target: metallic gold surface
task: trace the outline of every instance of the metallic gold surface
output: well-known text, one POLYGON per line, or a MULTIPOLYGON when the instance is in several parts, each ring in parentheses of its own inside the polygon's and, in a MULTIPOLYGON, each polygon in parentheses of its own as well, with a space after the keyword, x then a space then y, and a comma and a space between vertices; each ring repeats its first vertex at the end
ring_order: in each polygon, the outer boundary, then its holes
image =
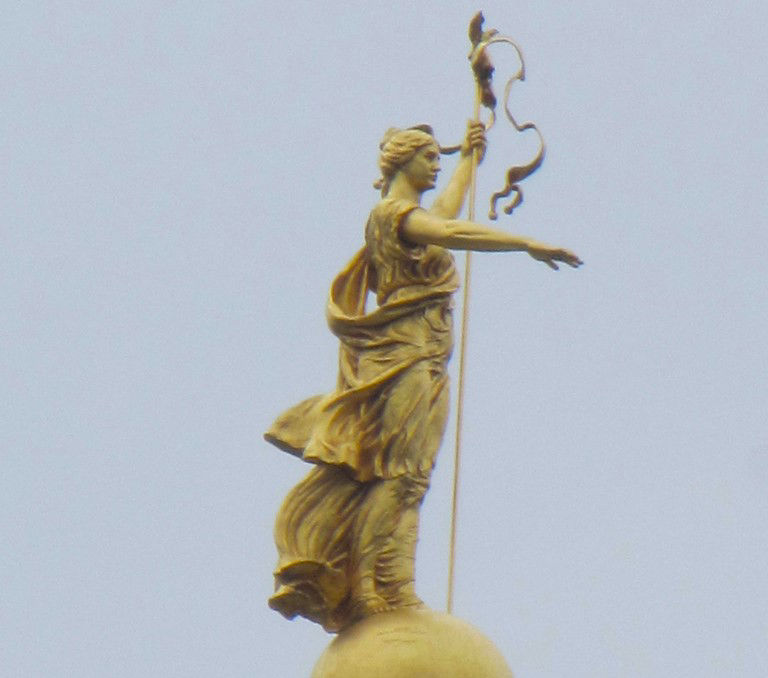
POLYGON ((322 625, 327 631, 339 631, 374 613, 423 606, 414 591, 414 563, 420 505, 426 492, 447 417, 449 389, 446 368, 453 347, 452 296, 459 283, 450 249, 526 252, 556 269, 558 260, 575 267, 582 263, 572 252, 457 218, 469 187, 473 162, 482 160, 486 144, 483 124, 470 122, 453 177, 429 210, 421 208, 422 194, 434 187, 440 167, 440 148, 427 127, 388 131, 380 148, 382 200, 372 209, 365 231, 365 245, 332 283, 327 315, 330 328, 340 340, 339 377, 335 391, 306 400, 281 415, 265 435, 268 442, 315 465, 304 480, 287 495, 276 521, 275 537, 279 555, 275 592, 269 604, 288 618, 300 615, 322 625))
POLYGON ((512 678, 513 674, 501 654, 488 639, 472 626, 449 615, 426 610, 399 610, 370 617, 339 634, 320 658, 312 674, 312 678, 432 678, 512 678))

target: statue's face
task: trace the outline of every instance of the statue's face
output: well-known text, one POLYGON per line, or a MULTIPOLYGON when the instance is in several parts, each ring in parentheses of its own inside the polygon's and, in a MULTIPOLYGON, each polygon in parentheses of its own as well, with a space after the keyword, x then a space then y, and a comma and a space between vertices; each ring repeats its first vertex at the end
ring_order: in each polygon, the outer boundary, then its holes
POLYGON ((419 149, 411 159, 399 170, 406 176, 413 187, 420 192, 426 191, 435 187, 438 174, 440 170, 440 154, 438 146, 432 143, 419 149))

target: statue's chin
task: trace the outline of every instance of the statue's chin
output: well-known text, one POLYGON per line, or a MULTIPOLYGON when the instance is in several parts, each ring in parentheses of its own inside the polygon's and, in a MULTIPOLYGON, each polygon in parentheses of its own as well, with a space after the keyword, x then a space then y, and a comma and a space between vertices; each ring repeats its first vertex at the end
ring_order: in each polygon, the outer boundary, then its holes
POLYGON ((426 609, 401 609, 373 615, 341 632, 320 657, 311 678, 412 678, 512 678, 512 673, 503 657, 490 640, 470 625, 449 615, 426 609))

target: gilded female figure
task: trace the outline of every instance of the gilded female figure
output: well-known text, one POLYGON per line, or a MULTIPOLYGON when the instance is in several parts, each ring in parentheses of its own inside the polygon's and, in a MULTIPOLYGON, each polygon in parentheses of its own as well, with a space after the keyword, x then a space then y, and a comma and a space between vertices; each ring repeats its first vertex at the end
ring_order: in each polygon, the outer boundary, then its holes
POLYGON ((426 492, 448 414, 449 385, 446 368, 452 349, 452 295, 460 285, 450 250, 522 251, 556 269, 558 261, 576 267, 582 263, 573 252, 457 218, 469 187, 473 151, 481 161, 486 142, 482 125, 470 123, 456 170, 430 209, 421 208, 422 194, 435 187, 440 165, 440 149, 428 126, 388 131, 380 145, 381 199, 371 212, 365 230, 365 245, 333 282, 327 309, 328 324, 340 341, 338 385, 333 392, 306 400, 280 416, 265 437, 280 448, 314 465, 306 478, 287 495, 274 527, 279 559, 271 606, 289 618, 299 614, 334 632, 367 615, 392 608, 422 605, 414 591, 414 562, 420 506, 426 492), (370 292, 377 304, 365 303, 370 292))

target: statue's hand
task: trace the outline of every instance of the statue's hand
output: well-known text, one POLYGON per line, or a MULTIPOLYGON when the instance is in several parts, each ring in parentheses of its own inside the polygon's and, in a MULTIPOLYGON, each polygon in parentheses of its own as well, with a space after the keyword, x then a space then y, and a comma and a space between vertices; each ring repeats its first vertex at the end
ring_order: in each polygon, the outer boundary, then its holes
POLYGON ((467 157, 471 156, 474 149, 477 149, 477 159, 478 163, 482 162, 485 154, 487 143, 485 132, 485 125, 481 122, 469 120, 467 127, 467 132, 464 140, 461 146, 461 153, 462 157, 467 157))
POLYGON ((574 268, 577 268, 584 263, 576 254, 567 249, 555 247, 541 243, 535 242, 531 242, 528 246, 527 250, 531 257, 537 260, 545 263, 554 270, 558 270, 559 268, 556 262, 560 262, 565 263, 574 268))

